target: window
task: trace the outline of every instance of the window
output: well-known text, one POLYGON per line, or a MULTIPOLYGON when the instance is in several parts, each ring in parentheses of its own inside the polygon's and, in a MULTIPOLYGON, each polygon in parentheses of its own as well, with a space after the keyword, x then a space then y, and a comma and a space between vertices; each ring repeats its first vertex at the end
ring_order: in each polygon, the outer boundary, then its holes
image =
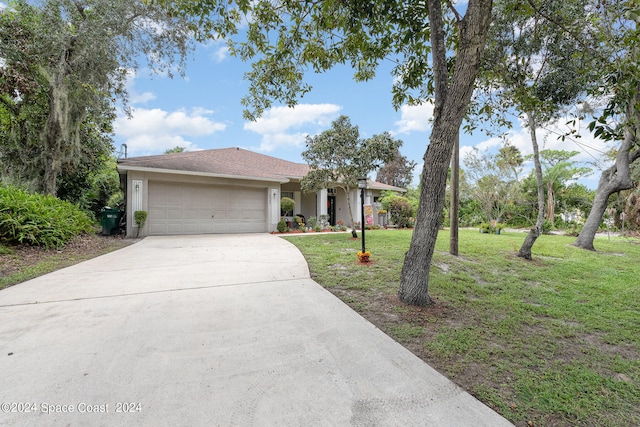
MULTIPOLYGON (((286 197, 291 199, 294 200, 294 192, 290 191, 281 191, 281 198, 285 198, 286 197)), ((293 211, 285 211, 281 209, 281 211, 280 215, 283 216, 293 216, 293 211)))

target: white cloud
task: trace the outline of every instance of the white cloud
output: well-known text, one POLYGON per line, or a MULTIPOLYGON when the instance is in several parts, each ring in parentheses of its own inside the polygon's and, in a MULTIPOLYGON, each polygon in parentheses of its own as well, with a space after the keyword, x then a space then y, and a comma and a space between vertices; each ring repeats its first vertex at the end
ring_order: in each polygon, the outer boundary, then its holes
POLYGON ((397 129, 393 134, 398 134, 409 133, 413 131, 425 132, 431 129, 431 121, 433 117, 434 106, 430 103, 426 103, 424 104, 415 106, 409 105, 405 105, 401 106, 401 117, 399 121, 395 122, 397 129))
POLYGON ((215 62, 219 63, 223 61, 227 58, 229 49, 228 46, 223 46, 215 50, 212 56, 215 62))
POLYGON ((135 70, 129 69, 127 72, 127 81, 126 79, 125 87, 129 96, 129 105, 135 105, 144 104, 156 98, 155 94, 149 91, 141 93, 138 92, 135 87, 135 81, 137 74, 135 70))
POLYGON ((208 57, 212 59, 215 63, 219 63, 223 61, 229 57, 228 52, 229 52, 229 48, 224 39, 220 38, 215 38, 217 39, 209 40, 199 45, 207 51, 208 57))
POLYGON ((189 150, 199 149, 188 137, 200 137, 210 135, 226 129, 226 124, 214 121, 207 117, 214 112, 200 108, 196 108, 189 111, 180 110, 172 112, 168 112, 160 109, 153 109, 133 108, 132 113, 132 118, 118 117, 114 125, 116 137, 127 144, 129 153, 135 155, 156 154, 177 146, 181 146, 189 150))
POLYGON ((279 106, 271 108, 267 111, 255 122, 248 122, 244 123, 244 129, 257 133, 263 137, 258 151, 270 152, 282 147, 298 147, 303 145, 306 135, 314 133, 320 128, 326 129, 342 109, 339 105, 332 104, 301 104, 291 108, 279 106))

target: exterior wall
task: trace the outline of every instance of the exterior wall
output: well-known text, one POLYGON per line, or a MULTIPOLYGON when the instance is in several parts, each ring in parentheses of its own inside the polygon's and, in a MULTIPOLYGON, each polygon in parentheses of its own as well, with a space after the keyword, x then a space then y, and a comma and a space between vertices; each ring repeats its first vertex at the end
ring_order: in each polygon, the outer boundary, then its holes
MULTIPOLYGON (((336 222, 341 221, 347 226, 351 226, 351 220, 349 216, 349 208, 347 200, 347 195, 342 188, 338 188, 336 194, 336 222)), ((355 217, 357 210, 356 212, 357 206, 353 202, 354 194, 353 196, 353 190, 351 196, 352 202, 351 206, 355 217)))
MULTIPOLYGON (((148 180, 144 173, 138 172, 129 172, 127 175, 126 213, 126 237, 135 237, 137 234, 137 227, 135 223, 133 214, 134 210, 134 203, 133 201, 136 196, 133 195, 133 191, 134 181, 141 182, 142 186, 141 205, 141 210, 148 211, 148 201, 147 192, 148 180)), ((146 226, 138 232, 140 237, 145 236, 146 226)))
POLYGON ((319 220, 321 215, 327 215, 328 211, 327 206, 327 200, 328 194, 326 189, 323 189, 316 193, 316 215, 319 220))
POLYGON ((221 185, 231 187, 236 186, 245 187, 264 188, 264 196, 267 200, 266 227, 268 231, 275 231, 279 220, 280 208, 280 183, 273 183, 260 181, 240 180, 193 175, 165 174, 154 172, 127 171, 126 216, 127 220, 126 237, 143 237, 147 235, 147 229, 146 225, 138 232, 133 215, 134 210, 143 210, 148 211, 148 195, 149 181, 160 181, 190 184, 221 185), (136 207, 136 199, 141 200, 141 207, 136 207), (138 183, 141 190, 136 190, 134 181, 138 183), (135 192, 141 191, 141 195, 135 192))
POLYGON ((300 214, 304 215, 305 219, 312 217, 318 217, 319 215, 317 212, 317 193, 302 193, 301 198, 301 207, 299 210, 300 214))
POLYGON ((269 224, 268 231, 277 231, 277 224, 280 219, 280 185, 277 186, 270 186, 268 192, 269 192, 268 201, 269 217, 268 215, 269 224))

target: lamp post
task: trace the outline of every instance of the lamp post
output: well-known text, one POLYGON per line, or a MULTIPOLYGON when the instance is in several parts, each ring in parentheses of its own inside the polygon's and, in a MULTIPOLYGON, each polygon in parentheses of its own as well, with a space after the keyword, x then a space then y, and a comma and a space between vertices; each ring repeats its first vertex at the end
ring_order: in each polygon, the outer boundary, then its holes
POLYGON ((364 191, 367 187, 367 177, 358 178, 358 187, 361 191, 360 195, 361 201, 361 216, 362 238, 362 253, 365 254, 365 225, 364 202, 364 191))

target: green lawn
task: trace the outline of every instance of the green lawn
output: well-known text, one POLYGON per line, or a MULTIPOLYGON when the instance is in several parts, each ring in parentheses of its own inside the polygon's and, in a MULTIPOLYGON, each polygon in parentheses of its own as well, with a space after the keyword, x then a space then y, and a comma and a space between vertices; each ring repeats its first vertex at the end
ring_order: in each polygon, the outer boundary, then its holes
POLYGON ((534 261, 526 261, 515 256, 525 236, 521 233, 481 234, 476 230, 460 230, 460 257, 448 255, 448 231, 441 231, 432 265, 429 294, 438 304, 424 308, 405 306, 395 298, 404 255, 410 243, 411 231, 393 230, 374 230, 366 233, 367 249, 372 252, 372 263, 358 264, 356 253, 361 247, 361 239, 351 239, 350 234, 323 234, 285 237, 301 250, 308 262, 313 278, 427 362, 517 425, 537 425, 640 426, 640 241, 621 238, 596 240, 597 252, 584 251, 572 246, 573 238, 561 236, 543 236, 534 244, 534 261))

